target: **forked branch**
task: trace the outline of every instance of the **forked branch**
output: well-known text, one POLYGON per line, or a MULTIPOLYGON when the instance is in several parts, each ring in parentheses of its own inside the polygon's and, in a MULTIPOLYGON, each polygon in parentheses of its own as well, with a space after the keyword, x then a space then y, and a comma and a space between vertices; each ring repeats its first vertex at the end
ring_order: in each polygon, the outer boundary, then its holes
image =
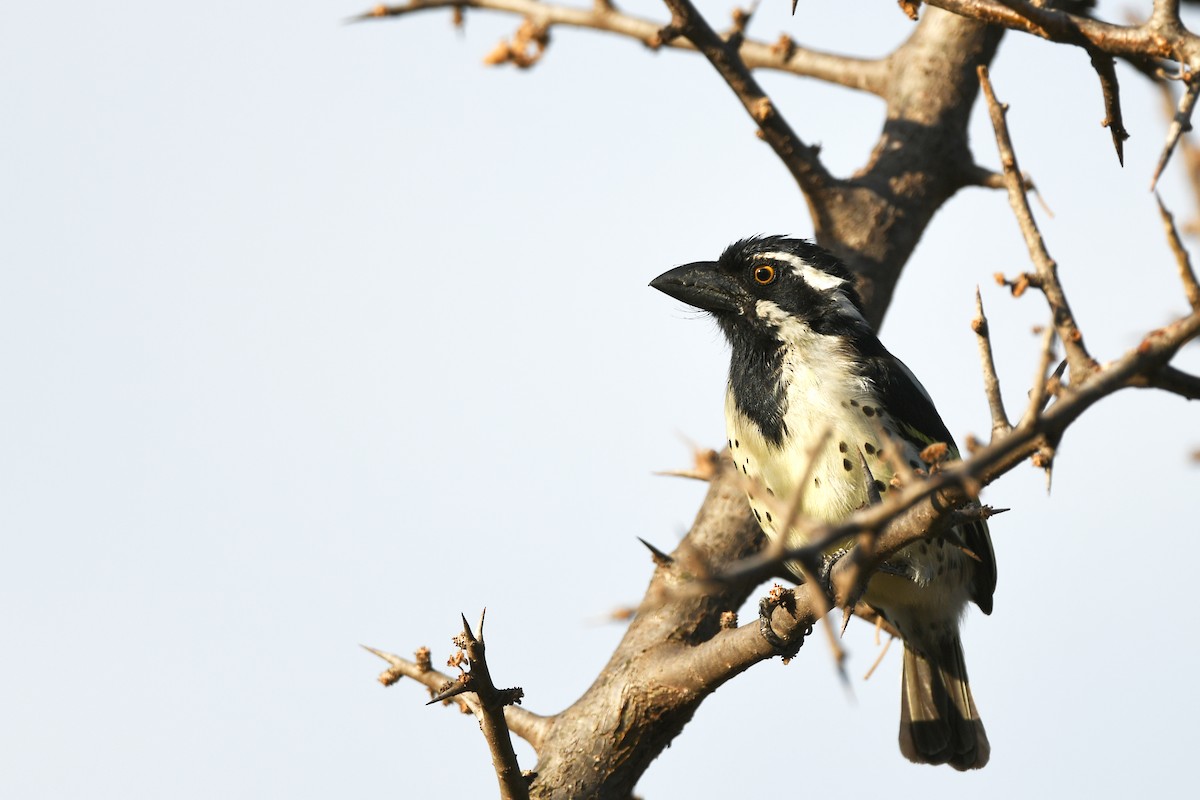
MULTIPOLYGON (((468 8, 506 13, 533 20, 547 28, 558 26, 601 31, 633 39, 653 48, 664 47, 694 51, 696 46, 686 39, 662 40, 663 23, 616 10, 610 3, 598 2, 590 8, 574 7, 536 0, 411 0, 404 4, 379 5, 349 20, 359 22, 398 17, 430 10, 459 10, 468 8)), ((742 37, 737 50, 747 68, 772 70, 817 79, 847 88, 882 95, 887 78, 887 63, 880 59, 862 59, 828 53, 800 46, 784 35, 775 43, 742 37)))

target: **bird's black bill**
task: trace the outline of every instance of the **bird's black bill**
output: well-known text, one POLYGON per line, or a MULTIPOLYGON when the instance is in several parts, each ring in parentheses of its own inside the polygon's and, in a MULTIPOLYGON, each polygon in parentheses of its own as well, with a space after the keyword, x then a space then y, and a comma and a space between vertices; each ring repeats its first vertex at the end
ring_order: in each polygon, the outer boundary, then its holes
POLYGON ((738 312, 742 309, 739 302, 740 288, 731 278, 720 271, 716 262, 695 262, 669 270, 651 281, 649 285, 676 299, 698 308, 713 312, 738 312))

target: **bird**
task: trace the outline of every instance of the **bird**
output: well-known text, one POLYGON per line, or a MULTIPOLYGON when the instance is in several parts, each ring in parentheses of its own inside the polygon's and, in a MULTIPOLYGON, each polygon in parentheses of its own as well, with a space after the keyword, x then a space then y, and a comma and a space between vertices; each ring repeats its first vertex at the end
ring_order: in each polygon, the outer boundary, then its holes
MULTIPOLYGON (((920 456, 931 444, 944 443, 950 460, 959 453, 930 396, 910 369, 886 349, 866 319, 852 271, 832 253, 806 239, 755 235, 729 245, 716 261, 700 261, 673 268, 651 281, 650 286, 711 315, 731 346, 725 407, 728 444, 735 466, 746 475, 750 506, 767 538, 790 547, 805 546, 805 525, 784 531, 779 509, 798 499, 804 517, 836 524, 891 488, 894 459, 902 459, 914 472, 927 467, 920 456)), ((871 577, 862 599, 898 631, 904 642, 899 743, 902 754, 915 763, 948 764, 959 771, 982 768, 990 757, 990 745, 972 697, 958 627, 970 601, 990 615, 996 582, 995 556, 986 523, 981 519, 959 524, 949 536, 922 539, 901 549, 871 577)), ((785 564, 794 579, 804 581, 798 564, 785 564)))

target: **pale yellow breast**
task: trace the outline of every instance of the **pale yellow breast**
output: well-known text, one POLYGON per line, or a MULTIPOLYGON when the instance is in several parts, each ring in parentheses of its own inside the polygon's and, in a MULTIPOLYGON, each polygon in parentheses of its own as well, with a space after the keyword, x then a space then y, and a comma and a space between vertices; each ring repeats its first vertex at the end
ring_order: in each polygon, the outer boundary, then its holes
MULTIPOLYGON (((884 436, 880 417, 868 400, 830 392, 818 398, 790 398, 786 420, 788 435, 779 447, 764 439, 757 425, 738 410, 731 394, 727 394, 725 409, 730 450, 736 467, 747 477, 749 502, 766 534, 774 539, 781 535, 782 519, 799 493, 801 513, 824 522, 837 522, 867 503, 866 477, 861 458, 865 458, 880 491, 886 493, 893 473, 881 454, 891 440, 884 436), (822 446, 814 453, 814 444, 828 430, 822 446), (869 415, 862 409, 872 408, 869 415)), ((788 545, 806 545, 803 527, 788 537, 788 545)))

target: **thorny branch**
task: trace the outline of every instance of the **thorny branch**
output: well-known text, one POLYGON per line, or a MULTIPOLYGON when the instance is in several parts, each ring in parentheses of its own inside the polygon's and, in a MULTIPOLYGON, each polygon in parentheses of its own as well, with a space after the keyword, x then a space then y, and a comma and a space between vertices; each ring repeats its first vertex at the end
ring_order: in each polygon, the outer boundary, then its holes
POLYGON ((1119 25, 1021 0, 926 0, 926 4, 981 21, 1037 36, 1050 41, 1084 47, 1113 56, 1139 58, 1154 57, 1173 60, 1194 69, 1200 57, 1200 39, 1186 29, 1179 18, 1178 3, 1156 0, 1152 14, 1143 24, 1119 25))
POLYGON ((924 14, 906 41, 881 60, 845 58, 800 47, 787 35, 770 45, 744 38, 736 29, 725 38, 704 33, 708 28, 690 4, 673 6, 673 24, 664 25, 615 12, 610 3, 598 2, 590 8, 572 8, 531 0, 414 0, 406 5, 378 6, 355 21, 397 16, 437 8, 480 8, 515 14, 525 18, 518 36, 493 52, 494 60, 525 64, 534 62, 552 25, 569 25, 613 32, 655 46, 697 48, 678 33, 683 20, 703 39, 703 49, 750 113, 760 132, 797 179, 811 213, 815 240, 840 256, 857 275, 867 319, 877 326, 881 322, 900 273, 936 210, 960 189, 969 186, 998 186, 997 177, 974 164, 967 142, 967 125, 978 88, 973 69, 992 58, 1003 34, 999 29, 934 9, 924 14), (778 109, 749 76, 754 69, 778 69, 873 93, 886 101, 885 122, 868 162, 847 179, 828 175, 817 157, 817 148, 807 145, 788 127, 778 109))
POLYGON ((988 321, 984 312, 980 290, 976 287, 976 315, 971 324, 976 335, 984 377, 984 388, 992 419, 992 438, 1007 433, 1012 427, 1005 411, 991 345, 988 321))
MULTIPOLYGON (((661 35, 663 23, 622 12, 605 2, 598 2, 590 8, 575 7, 534 0, 412 0, 403 4, 378 6, 350 20, 356 22, 403 16, 428 10, 469 8, 510 13, 532 20, 547 31, 555 25, 614 33, 637 40, 652 48, 664 47, 693 51, 697 48, 690 40, 678 38, 667 41, 661 35)), ((887 79, 887 63, 881 59, 862 59, 832 54, 799 46, 788 37, 783 36, 772 43, 739 36, 737 51, 746 68, 772 70, 820 80, 848 88, 881 95, 887 79)))
MULTIPOLYGON (((403 677, 411 678, 428 688, 432 698, 445 686, 454 683, 457 679, 430 666, 428 649, 423 648, 417 652, 416 660, 411 660, 364 645, 364 649, 387 662, 390 667, 379 676, 379 681, 385 686, 391 686, 403 677)), ((532 746, 535 750, 539 750, 551 720, 516 705, 506 705, 503 711, 509 728, 532 746)), ((480 717, 483 711, 477 696, 465 692, 452 698, 466 711, 480 717)))
POLYGON ((763 139, 770 145, 806 195, 813 196, 823 191, 832 179, 818 159, 818 149, 803 143, 755 79, 739 54, 737 47, 718 36, 690 0, 664 0, 672 15, 671 23, 663 30, 662 41, 670 41, 673 37, 668 32, 688 38, 709 61, 738 97, 746 110, 758 125, 763 139))
POLYGON ((967 17, 1040 37, 1050 41, 1078 46, 1086 51, 1100 80, 1105 104, 1106 116, 1103 124, 1110 128, 1118 157, 1123 164, 1123 142, 1128 136, 1123 124, 1119 103, 1116 75, 1111 62, 1112 57, 1126 58, 1141 68, 1158 59, 1172 60, 1180 65, 1179 77, 1187 86, 1152 180, 1151 189, 1156 184, 1182 132, 1189 129, 1198 89, 1196 81, 1200 73, 1200 38, 1187 29, 1180 18, 1178 0, 1155 0, 1151 16, 1141 24, 1119 25, 1022 0, 927 0, 927 4, 967 17))
POLYGON ((1050 256, 1032 215, 1015 155, 1008 134, 1004 107, 997 102, 987 77, 987 68, 981 65, 978 69, 979 78, 984 91, 993 125, 995 129, 1011 205, 1020 226, 1036 270, 1038 287, 1047 298, 1054 316, 1054 326, 1067 352, 1072 381, 1084 377, 1097 366, 1085 348, 1082 335, 1076 323, 1057 275, 1057 265, 1050 256))

